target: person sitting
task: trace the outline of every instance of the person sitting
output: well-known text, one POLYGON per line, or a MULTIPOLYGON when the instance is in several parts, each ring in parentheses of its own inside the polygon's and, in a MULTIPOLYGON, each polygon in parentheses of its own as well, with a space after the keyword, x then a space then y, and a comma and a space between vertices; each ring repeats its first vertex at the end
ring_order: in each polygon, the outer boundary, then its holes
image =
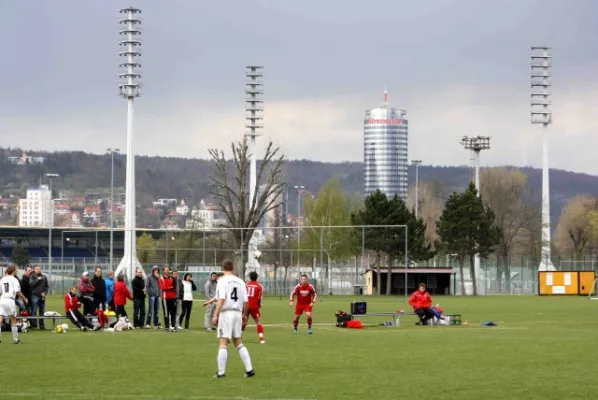
POLYGON ((430 295, 426 290, 426 286, 424 283, 420 283, 417 291, 412 294, 409 299, 409 303, 413 308, 414 312, 419 316, 419 320, 415 325, 427 325, 430 319, 434 318, 435 314, 431 308, 432 303, 432 299, 430 295))
POLYGON ((81 330, 84 331, 88 329, 88 328, 96 331, 101 328, 99 325, 95 326, 79 311, 81 304, 79 301, 77 294, 77 287, 73 286, 68 293, 64 296, 65 312, 70 320, 81 330))

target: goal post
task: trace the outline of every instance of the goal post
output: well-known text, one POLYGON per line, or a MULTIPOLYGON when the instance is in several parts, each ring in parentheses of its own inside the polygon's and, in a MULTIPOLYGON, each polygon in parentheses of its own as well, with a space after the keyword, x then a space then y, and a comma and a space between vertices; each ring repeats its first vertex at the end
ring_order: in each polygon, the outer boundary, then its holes
POLYGON ((598 292, 597 294, 598 288, 598 277, 595 277, 592 287, 589 293, 588 298, 590 300, 598 300, 598 292))

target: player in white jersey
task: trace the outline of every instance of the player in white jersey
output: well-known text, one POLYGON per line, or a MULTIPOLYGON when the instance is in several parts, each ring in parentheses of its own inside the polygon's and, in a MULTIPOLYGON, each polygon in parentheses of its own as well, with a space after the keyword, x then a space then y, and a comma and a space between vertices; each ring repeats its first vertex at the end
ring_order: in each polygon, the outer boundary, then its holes
POLYGON ((213 319, 213 325, 217 327, 217 331, 220 345, 217 359, 218 371, 214 378, 224 378, 228 352, 227 351, 228 345, 231 340, 237 349, 241 359, 245 367, 245 377, 249 378, 255 375, 248 350, 243 344, 241 339, 242 335, 242 325, 247 321, 248 305, 248 301, 245 284, 241 279, 233 275, 234 265, 233 260, 227 259, 222 262, 222 267, 224 275, 218 279, 216 294, 217 304, 213 319))
POLYGON ((18 329, 16 315, 16 301, 17 296, 23 300, 26 305, 28 301, 22 293, 19 281, 15 276, 16 274, 16 267, 10 266, 6 268, 5 276, 0 281, 0 326, 4 321, 4 317, 9 317, 11 322, 11 327, 13 338, 13 344, 22 344, 18 337, 18 329))

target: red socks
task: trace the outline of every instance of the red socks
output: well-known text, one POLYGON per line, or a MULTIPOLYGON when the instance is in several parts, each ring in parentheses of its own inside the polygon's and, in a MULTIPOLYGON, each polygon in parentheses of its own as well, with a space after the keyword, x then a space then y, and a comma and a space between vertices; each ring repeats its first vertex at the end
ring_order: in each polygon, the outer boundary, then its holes
POLYGON ((312 317, 307 317, 307 321, 308 327, 309 328, 311 329, 312 325, 312 317))
POLYGON ((263 335, 264 331, 263 326, 261 323, 257 325, 257 329, 258 335, 263 335))

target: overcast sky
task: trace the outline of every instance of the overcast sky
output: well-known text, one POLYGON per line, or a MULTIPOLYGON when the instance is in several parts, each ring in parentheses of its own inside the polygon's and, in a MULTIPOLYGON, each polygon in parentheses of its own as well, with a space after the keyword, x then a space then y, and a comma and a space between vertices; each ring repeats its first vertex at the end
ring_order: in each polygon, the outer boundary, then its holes
POLYGON ((482 153, 482 165, 541 165, 540 141, 542 128, 529 122, 529 46, 546 45, 553 47, 554 123, 550 128, 551 167, 597 174, 598 122, 594 115, 598 106, 598 0, 445 0, 423 1, 304 0, 300 2, 283 0, 142 0, 132 1, 52 0, 4 1, 0 2, 0 41, 3 55, 0 64, 0 145, 34 149, 102 152, 109 147, 126 147, 126 102, 117 96, 119 7, 132 4, 143 9, 143 95, 136 102, 135 154, 207 158, 207 147, 228 148, 230 141, 241 138, 244 131, 244 65, 251 64, 265 65, 265 142, 269 139, 282 146, 288 158, 328 161, 363 160, 363 112, 380 104, 385 84, 388 88, 390 105, 408 110, 410 158, 436 165, 466 165, 470 156, 458 143, 463 135, 492 137, 492 150, 482 153))

